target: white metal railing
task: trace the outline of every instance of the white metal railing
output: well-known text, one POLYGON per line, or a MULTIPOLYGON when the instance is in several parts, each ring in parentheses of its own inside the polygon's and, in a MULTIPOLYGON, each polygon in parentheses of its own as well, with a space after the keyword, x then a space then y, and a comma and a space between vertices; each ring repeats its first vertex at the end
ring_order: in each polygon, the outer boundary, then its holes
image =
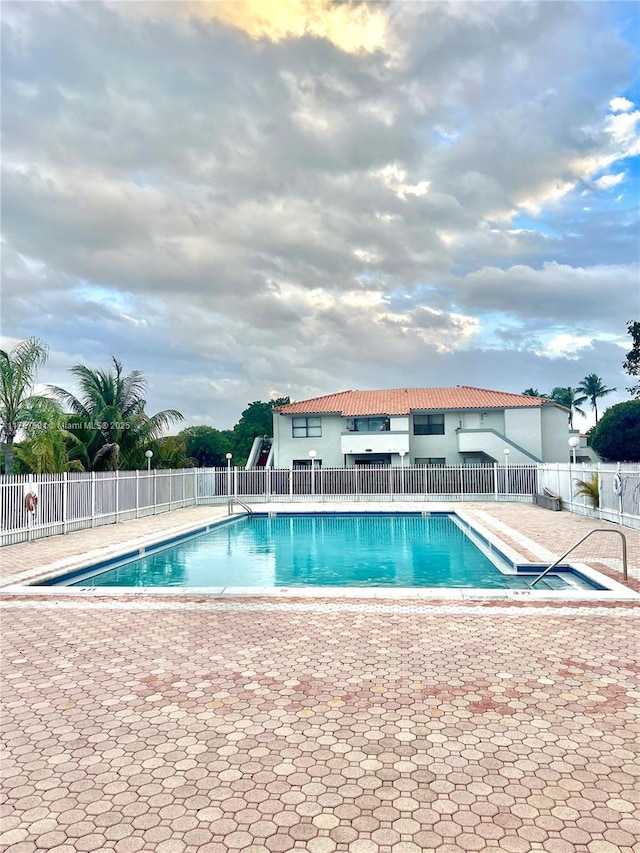
POLYGON ((219 468, 0 476, 0 544, 5 545, 146 516, 202 503, 223 503, 232 497, 254 502, 299 500, 396 500, 400 499, 459 500, 527 500, 537 489, 537 466, 495 465, 485 466, 355 467, 347 468, 267 469, 219 468), (24 501, 28 492, 38 496, 34 513, 28 510, 24 501))
POLYGON ((562 497, 564 509, 640 529, 640 465, 573 465, 561 464, 515 465, 494 464, 485 466, 352 467, 348 468, 262 469, 220 468, 1 476, 0 481, 0 544, 4 545, 155 514, 198 504, 225 503, 232 497, 251 503, 267 502, 361 500, 393 501, 398 500, 511 500, 528 501, 545 487, 562 497), (600 486, 600 508, 590 509, 586 499, 574 497, 576 479, 590 480, 598 472, 600 486), (37 495, 38 503, 32 514, 25 505, 25 495, 30 492, 37 495))
POLYGON ((132 471, 50 474, 36 475, 7 475, 0 477, 0 544, 4 545, 145 516, 197 504, 197 470, 132 471), (37 496, 37 504, 34 512, 29 512, 25 504, 27 493, 37 496))

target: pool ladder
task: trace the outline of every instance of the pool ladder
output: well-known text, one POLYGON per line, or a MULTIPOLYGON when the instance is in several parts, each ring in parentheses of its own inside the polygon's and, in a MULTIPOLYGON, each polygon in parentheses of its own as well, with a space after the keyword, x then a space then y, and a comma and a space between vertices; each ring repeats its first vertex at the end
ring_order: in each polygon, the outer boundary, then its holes
POLYGON ((233 498, 228 501, 228 515, 232 515, 235 502, 245 509, 248 515, 251 516, 253 515, 253 510, 246 504, 237 498, 233 498))
POLYGON ((576 548, 581 544, 590 536, 596 533, 615 533, 621 536, 622 542, 622 552, 623 578, 626 582, 628 578, 626 537, 621 531, 614 529, 596 528, 591 530, 569 548, 566 552, 547 568, 530 584, 531 589, 550 572, 555 568, 576 548))

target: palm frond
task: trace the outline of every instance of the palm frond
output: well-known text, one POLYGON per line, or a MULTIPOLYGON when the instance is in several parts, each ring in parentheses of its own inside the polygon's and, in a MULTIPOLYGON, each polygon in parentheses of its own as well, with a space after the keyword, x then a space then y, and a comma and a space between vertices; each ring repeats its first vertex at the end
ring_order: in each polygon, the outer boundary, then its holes
POLYGON ((84 404, 79 400, 72 393, 61 387, 52 385, 48 385, 47 388, 55 397, 70 408, 72 413, 86 419, 90 419, 91 415, 84 404))
POLYGON ((590 501, 593 508, 597 508, 599 505, 599 478, 596 473, 591 480, 576 480, 575 483, 578 488, 573 496, 584 496, 590 501))
POLYGON ((87 425, 82 431, 82 438, 93 467, 118 464, 108 454, 107 447, 117 447, 119 464, 127 464, 136 457, 136 453, 154 439, 159 438, 166 427, 184 418, 178 410, 165 410, 150 416, 145 413, 146 400, 145 395, 147 383, 143 373, 137 369, 125 375, 122 363, 113 355, 110 368, 95 370, 83 365, 76 365, 69 369, 79 388, 77 396, 59 386, 52 386, 51 390, 70 410, 73 416, 87 425))
POLYGON ((178 410, 168 409, 159 412, 149 417, 149 420, 153 425, 155 429, 163 429, 173 424, 184 420, 184 416, 178 410))

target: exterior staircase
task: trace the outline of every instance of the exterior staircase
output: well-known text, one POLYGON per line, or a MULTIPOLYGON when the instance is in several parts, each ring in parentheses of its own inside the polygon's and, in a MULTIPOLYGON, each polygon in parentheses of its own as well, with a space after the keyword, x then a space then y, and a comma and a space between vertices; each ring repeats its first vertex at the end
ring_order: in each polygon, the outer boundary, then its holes
POLYGON ((271 467, 272 451, 272 439, 258 436, 254 440, 245 466, 245 470, 256 469, 271 467))

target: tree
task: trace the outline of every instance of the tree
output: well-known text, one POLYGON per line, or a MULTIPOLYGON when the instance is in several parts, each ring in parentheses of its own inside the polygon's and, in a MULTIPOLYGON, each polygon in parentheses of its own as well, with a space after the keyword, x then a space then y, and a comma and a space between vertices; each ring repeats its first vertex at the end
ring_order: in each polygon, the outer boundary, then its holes
POLYGON ((0 350, 0 429, 6 443, 5 456, 5 472, 12 475, 14 466, 14 452, 13 448, 15 437, 21 425, 29 420, 29 413, 38 402, 44 398, 31 394, 36 381, 38 368, 44 364, 48 356, 48 347, 41 339, 30 338, 19 343, 10 351, 0 350))
POLYGON ((75 434, 67 429, 66 419, 58 402, 49 398, 38 398, 28 406, 28 418, 24 423, 25 440, 15 446, 15 459, 21 472, 30 473, 60 473, 70 471, 84 471, 88 461, 85 447, 75 434))
POLYGON ((259 437, 273 437, 273 418, 272 411, 274 407, 290 403, 289 397, 284 397, 265 402, 257 401, 251 402, 243 412, 240 419, 233 429, 234 456, 238 456, 238 462, 247 460, 254 438, 259 437))
POLYGON ((569 387, 554 387, 549 397, 569 410, 568 420, 570 429, 573 429, 573 418, 574 412, 584 415, 585 413, 581 406, 588 398, 582 394, 579 389, 568 386, 569 387))
POLYGON ((532 388, 528 388, 521 393, 525 396, 528 396, 542 398, 546 395, 541 394, 537 389, 532 388))
POLYGON ((59 473, 71 471, 85 471, 82 458, 87 453, 80 441, 72 434, 56 426, 48 430, 42 431, 34 438, 15 445, 15 455, 20 464, 21 469, 29 473, 59 473))
POLYGON ((122 364, 113 356, 113 371, 93 370, 83 365, 76 365, 69 369, 79 384, 81 394, 79 398, 68 391, 57 386, 50 388, 56 397, 69 406, 74 417, 70 426, 76 429, 78 437, 85 443, 92 469, 141 468, 145 466, 144 451, 153 440, 160 438, 163 429, 184 417, 176 410, 165 410, 150 416, 145 411, 146 379, 140 371, 133 371, 127 375, 123 374, 122 364))
POLYGON ((180 435, 163 437, 156 442, 157 450, 154 449, 154 455, 153 459, 155 463, 154 467, 161 469, 179 469, 183 468, 196 467, 197 463, 196 459, 189 456, 184 438, 180 435))
POLYGON ((197 465, 201 467, 220 467, 226 464, 226 453, 233 451, 232 438, 233 434, 229 431, 220 431, 212 427, 203 425, 189 427, 181 431, 177 436, 185 442, 186 454, 195 460, 197 465))
POLYGON ((594 372, 585 377, 577 387, 577 391, 585 395, 585 399, 590 401, 592 408, 595 413, 595 419, 597 424, 598 416, 597 400, 615 391, 615 388, 606 388, 601 379, 594 372))
POLYGON ((591 434, 591 444, 594 448, 605 460, 614 462, 621 461, 636 462, 640 461, 640 400, 633 400, 614 405, 606 410, 591 434))
MULTIPOLYGON (((629 376, 640 377, 640 322, 636 321, 632 322, 627 322, 627 329, 633 341, 632 348, 627 354, 623 365, 623 369, 629 376)), ((640 397, 640 382, 637 384, 626 389, 630 393, 636 398, 640 397)))

